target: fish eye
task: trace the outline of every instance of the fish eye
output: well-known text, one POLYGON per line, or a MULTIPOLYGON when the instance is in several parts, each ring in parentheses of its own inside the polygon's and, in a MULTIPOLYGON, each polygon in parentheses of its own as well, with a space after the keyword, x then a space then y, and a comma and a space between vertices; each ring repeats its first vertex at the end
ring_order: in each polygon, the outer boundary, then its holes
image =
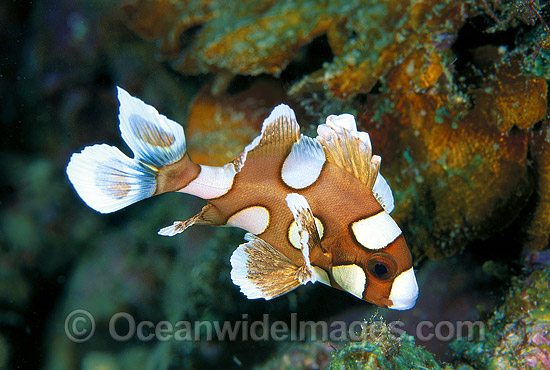
POLYGON ((376 263, 374 267, 374 271, 377 276, 385 276, 388 272, 388 271, 387 267, 383 264, 379 262, 377 263, 376 263))
POLYGON ((397 269, 397 265, 393 257, 386 253, 374 253, 369 259, 367 263, 367 269, 370 274, 376 278, 380 280, 388 280, 393 278, 397 269))

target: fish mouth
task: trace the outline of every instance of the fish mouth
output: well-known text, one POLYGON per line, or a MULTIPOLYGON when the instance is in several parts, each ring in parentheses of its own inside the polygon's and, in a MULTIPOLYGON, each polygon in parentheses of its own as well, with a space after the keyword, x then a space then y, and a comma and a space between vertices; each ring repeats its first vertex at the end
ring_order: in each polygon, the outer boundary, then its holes
POLYGON ((403 272, 395 278, 392 287, 389 298, 392 303, 388 308, 396 310, 407 310, 413 308, 418 297, 419 291, 413 268, 411 268, 403 272))

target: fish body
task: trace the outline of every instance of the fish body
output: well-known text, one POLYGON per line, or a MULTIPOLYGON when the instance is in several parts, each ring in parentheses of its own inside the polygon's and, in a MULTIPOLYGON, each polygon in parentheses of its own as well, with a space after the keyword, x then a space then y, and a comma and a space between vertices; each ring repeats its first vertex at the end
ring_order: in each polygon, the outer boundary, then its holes
POLYGON ((245 242, 237 248, 231 258, 232 280, 248 298, 275 298, 307 283, 319 281, 380 306, 403 310, 414 306, 418 293, 411 255, 400 229, 389 214, 395 208, 391 190, 379 171, 380 157, 373 155, 369 135, 357 130, 353 115, 328 116, 326 123, 319 126, 317 139, 302 135, 294 113, 287 105, 278 105, 263 123, 262 132, 235 160, 220 168, 193 163, 185 151, 185 137, 181 126, 158 113, 155 109, 119 88, 120 113, 119 118, 122 137, 135 154, 131 160, 116 148, 104 144, 91 146, 72 156, 67 168, 68 177, 82 199, 92 208, 103 213, 116 211, 140 200, 169 191, 191 194, 207 200, 208 204, 196 215, 187 221, 177 221, 159 231, 160 235, 173 236, 196 224, 239 227, 247 231, 245 242))

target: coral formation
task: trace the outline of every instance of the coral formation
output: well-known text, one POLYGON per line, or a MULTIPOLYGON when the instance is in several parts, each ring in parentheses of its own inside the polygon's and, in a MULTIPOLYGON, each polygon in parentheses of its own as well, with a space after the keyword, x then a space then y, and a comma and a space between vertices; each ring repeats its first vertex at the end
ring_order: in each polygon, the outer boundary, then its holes
MULTIPOLYGON (((325 34, 333 58, 292 85, 288 92, 310 112, 316 109, 322 113, 311 118, 316 122, 325 114, 334 97, 347 101, 339 105, 341 109, 359 113, 358 123, 374 137, 375 150, 384 158, 383 170, 393 186, 400 204, 396 216, 411 234, 416 256, 435 258, 454 254, 472 240, 488 237, 510 225, 527 203, 535 186, 529 172, 529 129, 546 116, 547 86, 544 78, 547 68, 539 61, 546 55, 544 49, 534 64, 524 49, 510 50, 489 46, 472 49, 472 61, 460 70, 452 66, 457 57, 452 47, 457 40, 459 30, 469 18, 482 14, 488 14, 498 20, 498 29, 524 24, 544 26, 540 19, 531 19, 520 5, 503 2, 405 1, 357 1, 340 4, 333 2, 316 2, 260 1, 224 10, 220 2, 196 2, 144 0, 122 5, 130 24, 140 35, 156 40, 162 57, 170 60, 176 70, 190 74, 213 72, 217 78, 196 100, 189 119, 192 130, 210 108, 203 124, 207 132, 213 116, 224 117, 234 116, 233 110, 244 111, 222 91, 228 79, 235 75, 279 74, 294 60, 300 59, 298 49, 310 44, 315 37, 325 34), (368 94, 366 105, 352 99, 355 95, 369 93, 377 82, 381 83, 379 94, 368 94), (215 99, 208 93, 219 96, 223 109, 207 102, 215 99), (457 81, 461 78, 470 82, 466 89, 457 81), (530 76, 523 71, 528 67, 537 72, 530 76), (307 98, 320 93, 325 96, 317 99, 307 98), (504 221, 501 216, 502 212, 509 215, 504 221)), ((228 153, 234 154, 252 134, 242 136, 242 127, 229 135, 228 153)), ((210 151, 226 152, 216 143, 196 158, 217 157, 210 151)), ((255 127, 257 120, 256 112, 247 111, 250 117, 246 127, 255 127)), ((546 245, 539 225, 539 245, 546 245)), ((217 135, 209 134, 210 139, 201 142, 210 143, 217 135)))
POLYGON ((485 340, 473 342, 461 341, 452 343, 458 357, 468 360, 476 369, 545 369, 550 367, 550 311, 547 303, 550 298, 550 267, 545 266, 545 268, 531 272, 527 277, 515 279, 509 292, 503 304, 495 310, 494 314, 488 321, 484 332, 485 340))
POLYGON ((286 100, 282 87, 275 80, 265 79, 256 81, 246 90, 232 94, 226 92, 215 97, 211 95, 211 85, 207 84, 202 89, 194 98, 190 105, 189 111, 186 121, 186 134, 188 143, 188 153, 195 162, 203 164, 220 166, 234 159, 259 133, 263 121, 274 106, 286 100))
POLYGON ((393 332, 392 327, 380 321, 373 323, 365 323, 362 329, 362 333, 377 333, 368 335, 360 341, 352 343, 334 354, 329 370, 360 369, 377 370, 381 369, 396 370, 426 369, 441 370, 439 369, 452 370, 451 366, 441 366, 435 359, 433 355, 421 347, 415 345, 414 338, 404 333, 398 336, 393 332), (370 330, 372 325, 376 325, 375 330, 370 330))
POLYGON ((548 5, 546 2, 538 0, 531 0, 527 1, 523 0, 514 0, 510 1, 496 0, 480 0, 479 4, 490 17, 494 20, 496 24, 492 31, 501 29, 505 29, 508 27, 516 27, 520 21, 528 25, 533 26, 538 23, 542 23, 548 31, 548 27, 541 14, 543 8, 548 5))
POLYGON ((255 76, 264 73, 277 75, 293 60, 298 57, 299 51, 316 37, 326 34, 334 59, 324 64, 321 68, 294 85, 291 90, 293 94, 326 90, 341 98, 349 98, 360 92, 368 93, 379 78, 398 60, 406 57, 424 43, 428 43, 433 51, 443 47, 448 47, 453 36, 468 16, 468 6, 463 2, 432 0, 417 1, 399 0, 381 2, 372 0, 336 1, 275 1, 271 0, 246 2, 240 7, 227 7, 223 1, 196 1, 141 0, 123 3, 122 8, 127 15, 131 27, 146 38, 156 40, 161 56, 170 61, 175 69, 187 74, 212 72, 225 77, 238 74, 255 76))
POLYGON ((436 64, 424 71, 414 69, 416 59, 412 56, 390 72, 386 81, 386 90, 369 101, 367 107, 359 120, 370 133, 385 161, 383 170, 393 187, 400 207, 396 209, 398 219, 411 231, 412 245, 417 247, 416 253, 434 258, 453 254, 469 241, 490 236, 508 226, 526 204, 533 189, 529 171, 528 153, 529 135, 527 130, 510 131, 512 122, 524 128, 530 127, 546 115, 546 83, 542 78, 522 76, 515 68, 503 67, 490 78, 482 81, 480 87, 473 92, 474 107, 449 84, 442 73, 437 81, 433 77, 433 71, 444 69, 437 57, 429 58, 429 63, 436 64), (408 86, 409 76, 417 76, 414 81, 423 85, 424 90, 408 86), (488 95, 488 91, 507 91, 499 95, 488 95), (525 101, 521 104, 509 98, 516 96, 525 101), (504 220, 502 214, 508 215, 504 220))
POLYGON ((336 32, 329 40, 336 39, 339 43, 330 43, 335 57, 333 61, 324 65, 322 69, 314 72, 294 85, 290 93, 299 94, 315 91, 327 91, 335 97, 348 99, 358 93, 368 93, 380 78, 386 75, 392 67, 414 54, 417 56, 407 64, 411 68, 426 69, 423 74, 426 83, 438 78, 443 70, 431 67, 422 56, 437 53, 449 48, 457 32, 471 12, 469 5, 465 2, 429 0, 412 2, 408 1, 364 2, 357 9, 336 32))
POLYGON ((292 60, 300 48, 318 36, 327 32, 332 26, 357 9, 357 4, 345 2, 285 1, 247 1, 238 6, 229 6, 223 1, 188 1, 142 0, 124 2, 122 7, 133 29, 145 37, 156 40, 162 56, 171 61, 174 68, 188 74, 204 73, 208 72, 253 75, 264 73, 277 74, 292 60))
POLYGON ((506 65, 494 72, 494 76, 475 92, 475 119, 479 122, 486 122, 497 126, 500 132, 508 132, 514 125, 521 129, 528 129, 546 116, 547 94, 547 82, 541 78, 522 75, 519 67, 515 66, 514 71, 507 71, 506 65))

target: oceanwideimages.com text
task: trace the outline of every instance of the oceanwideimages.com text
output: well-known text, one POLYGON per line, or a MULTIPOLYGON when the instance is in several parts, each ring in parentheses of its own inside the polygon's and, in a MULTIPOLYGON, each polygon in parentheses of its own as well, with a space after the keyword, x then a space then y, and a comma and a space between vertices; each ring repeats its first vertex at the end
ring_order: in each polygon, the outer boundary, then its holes
MULTIPOLYGON (((247 313, 242 315, 241 320, 229 321, 180 321, 172 322, 165 320, 155 322, 147 320, 138 321, 130 313, 119 312, 112 315, 108 327, 109 335, 114 341, 121 342, 136 340, 144 342, 157 341, 359 341, 377 337, 384 330, 390 330, 392 334, 398 337, 405 333, 405 325, 401 320, 388 323, 380 321, 354 321, 350 322, 340 321, 300 321, 297 313, 291 313, 288 321, 271 320, 269 314, 264 314, 260 320, 250 320, 247 313)), ((485 324, 479 321, 442 321, 438 322, 422 321, 417 324, 413 334, 418 342, 435 340, 445 342, 456 340, 484 340, 485 324)), ((86 342, 94 336, 96 328, 94 316, 86 310, 75 310, 68 314, 65 321, 65 333, 70 340, 76 343, 86 342)))

